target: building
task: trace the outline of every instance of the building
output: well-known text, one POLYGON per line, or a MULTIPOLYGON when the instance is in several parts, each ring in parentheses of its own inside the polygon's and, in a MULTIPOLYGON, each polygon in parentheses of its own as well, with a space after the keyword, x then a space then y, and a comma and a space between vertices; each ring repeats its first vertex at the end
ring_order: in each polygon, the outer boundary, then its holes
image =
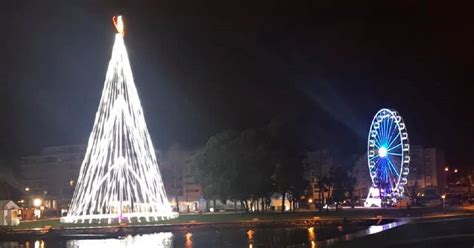
MULTIPOLYGON (((326 200, 328 199, 329 195, 329 190, 323 187, 324 183, 320 182, 329 173, 329 169, 333 166, 334 162, 329 151, 325 150, 320 150, 316 151, 306 153, 306 158, 303 162, 304 166, 304 176, 305 180, 309 182, 308 203, 309 207, 311 208, 326 204, 326 200)), ((280 207, 281 205, 281 198, 280 200, 280 207)))
POLYGON ((429 195, 440 195, 446 193, 446 183, 447 175, 444 170, 446 166, 445 154, 444 151, 438 148, 425 148, 421 146, 411 146, 410 153, 411 158, 410 163, 410 172, 408 176, 407 188, 410 195, 416 194, 429 195))
POLYGON ((57 146, 44 148, 38 156, 25 156, 20 159, 21 176, 24 188, 25 202, 25 207, 33 207, 33 199, 41 199, 44 207, 47 209, 55 209, 66 208, 70 201, 74 192, 75 185, 86 149, 86 145, 71 145, 67 146, 57 146))
POLYGON ((173 207, 181 212, 196 212, 204 209, 203 198, 203 190, 201 185, 197 182, 193 176, 191 165, 195 151, 184 150, 175 146, 160 154, 160 168, 162 175, 164 184, 168 197, 171 201, 173 207))
MULTIPOLYGON (((410 196, 414 194, 419 195, 433 195, 444 194, 446 191, 446 173, 444 169, 446 166, 444 151, 438 148, 424 148, 421 146, 410 146, 410 161, 408 179, 405 192, 410 196)), ((363 154, 356 159, 353 173, 356 178, 356 184, 354 190, 354 194, 355 198, 362 198, 367 197, 367 194, 372 183, 368 169, 367 155, 363 154)))
MULTIPOLYGON (((27 208, 34 208, 34 200, 40 199, 42 203, 40 207, 44 208, 44 215, 48 215, 48 210, 67 210, 72 198, 81 166, 86 150, 87 145, 70 145, 66 146, 56 146, 44 148, 38 156, 25 156, 20 159, 21 179, 24 193, 23 206, 27 208)), ((156 155, 164 184, 169 200, 178 197, 178 201, 180 205, 180 211, 198 211, 199 206, 199 202, 203 195, 201 185, 197 184, 192 176, 190 165, 193 153, 190 151, 172 148, 164 152, 156 151, 156 155)))
POLYGON ((354 195, 356 199, 366 200, 365 199, 368 194, 369 190, 372 185, 372 180, 369 173, 368 163, 367 159, 367 155, 366 153, 362 154, 364 155, 354 156, 355 160, 355 165, 353 171, 353 175, 356 179, 356 183, 354 189, 354 195))
POLYGON ((0 226, 15 226, 19 225, 20 221, 19 217, 18 219, 20 209, 18 205, 16 205, 13 201, 9 200, 0 200, 0 226))

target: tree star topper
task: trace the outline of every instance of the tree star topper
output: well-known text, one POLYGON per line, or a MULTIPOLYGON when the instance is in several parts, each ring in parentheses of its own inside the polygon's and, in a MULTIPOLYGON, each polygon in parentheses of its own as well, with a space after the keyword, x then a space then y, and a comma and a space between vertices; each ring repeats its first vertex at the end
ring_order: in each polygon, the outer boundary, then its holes
POLYGON ((118 33, 122 35, 123 37, 124 35, 124 26, 123 22, 122 17, 121 15, 117 16, 114 16, 112 19, 115 27, 118 33))

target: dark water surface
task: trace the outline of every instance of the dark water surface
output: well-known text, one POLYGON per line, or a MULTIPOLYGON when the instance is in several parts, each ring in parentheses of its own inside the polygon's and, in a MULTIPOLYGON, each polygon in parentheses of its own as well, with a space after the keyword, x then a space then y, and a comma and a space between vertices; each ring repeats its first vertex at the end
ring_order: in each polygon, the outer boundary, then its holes
POLYGON ((213 247, 246 247, 250 248, 263 247, 316 247, 316 241, 337 237, 360 230, 368 228, 366 225, 353 225, 334 225, 321 227, 281 228, 277 227, 269 228, 256 228, 252 229, 234 228, 212 229, 214 228, 184 231, 166 232, 129 236, 113 239, 88 239, 68 240, 56 239, 34 240, 12 241, 0 241, 0 248, 82 248, 86 247, 91 248, 122 248, 161 247, 165 248, 176 247, 196 248, 213 247))

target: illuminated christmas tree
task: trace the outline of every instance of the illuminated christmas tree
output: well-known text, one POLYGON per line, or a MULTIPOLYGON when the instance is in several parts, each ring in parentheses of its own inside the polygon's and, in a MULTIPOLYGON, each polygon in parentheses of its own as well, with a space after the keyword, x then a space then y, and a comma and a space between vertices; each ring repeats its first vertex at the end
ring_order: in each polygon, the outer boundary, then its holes
POLYGON ((135 85, 124 41, 124 30, 122 16, 113 18, 117 32, 111 58, 109 63, 101 99, 82 165, 70 208, 66 217, 61 218, 61 222, 70 222, 135 221, 139 222, 173 218, 178 214, 172 211, 165 192, 154 149, 146 124, 138 94, 135 85))

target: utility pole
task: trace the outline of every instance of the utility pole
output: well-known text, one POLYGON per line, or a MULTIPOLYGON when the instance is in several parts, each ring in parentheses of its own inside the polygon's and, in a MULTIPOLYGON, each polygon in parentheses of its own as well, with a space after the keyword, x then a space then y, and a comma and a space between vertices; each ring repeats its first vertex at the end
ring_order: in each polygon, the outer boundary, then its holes
POLYGON ((472 196, 471 192, 472 188, 472 175, 473 171, 471 169, 468 174, 468 197, 469 205, 471 205, 472 201, 472 196))

